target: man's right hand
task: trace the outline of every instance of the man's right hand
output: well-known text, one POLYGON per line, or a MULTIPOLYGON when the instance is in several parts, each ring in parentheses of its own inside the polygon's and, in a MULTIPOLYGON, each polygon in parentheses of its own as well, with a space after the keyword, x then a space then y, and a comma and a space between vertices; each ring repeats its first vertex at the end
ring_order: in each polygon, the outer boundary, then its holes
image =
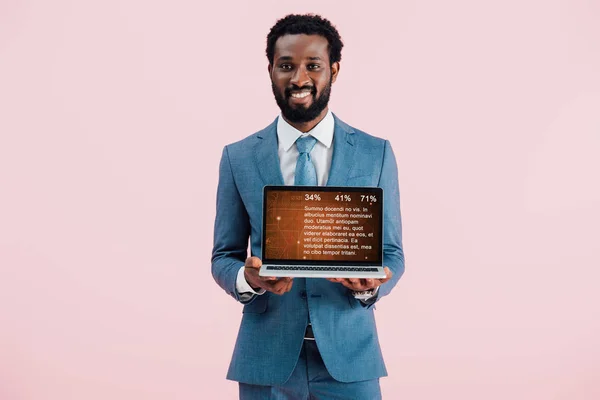
POLYGON ((249 285, 255 290, 262 289, 280 295, 290 291, 293 284, 293 279, 290 277, 284 277, 280 278, 259 276, 259 271, 262 265, 262 260, 257 257, 250 257, 245 260, 244 276, 249 285))

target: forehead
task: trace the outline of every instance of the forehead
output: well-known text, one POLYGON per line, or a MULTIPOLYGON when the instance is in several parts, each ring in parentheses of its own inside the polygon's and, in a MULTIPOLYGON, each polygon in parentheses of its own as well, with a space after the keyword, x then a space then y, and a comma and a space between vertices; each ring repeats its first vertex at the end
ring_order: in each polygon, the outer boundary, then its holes
POLYGON ((299 59, 319 57, 320 58, 328 61, 329 57, 328 50, 328 42, 325 37, 318 35, 294 34, 288 34, 279 37, 274 46, 274 59, 276 60, 283 57, 290 57, 293 59, 299 59))

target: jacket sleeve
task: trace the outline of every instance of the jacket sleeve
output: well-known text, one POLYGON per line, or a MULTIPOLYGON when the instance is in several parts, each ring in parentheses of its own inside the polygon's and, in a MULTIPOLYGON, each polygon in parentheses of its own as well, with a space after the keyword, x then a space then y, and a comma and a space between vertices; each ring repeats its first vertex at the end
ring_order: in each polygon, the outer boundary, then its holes
POLYGON ((369 304, 364 307, 371 307, 380 299, 389 294, 403 274, 405 269, 405 262, 402 241, 402 233, 398 176, 397 166, 394 154, 390 143, 386 139, 385 144, 383 162, 378 186, 383 189, 384 201, 383 263, 383 265, 388 267, 393 274, 392 278, 387 282, 381 285, 375 299, 369 299, 369 304))
MULTIPOLYGON (((219 178, 216 201, 216 213, 214 229, 214 238, 212 254, 212 274, 215 280, 223 290, 238 301, 243 301, 236 289, 236 278, 240 267, 244 265, 248 252, 248 242, 250 234, 250 224, 248 214, 235 182, 229 159, 229 155, 227 145, 223 151, 219 169, 219 178)), ((253 296, 252 301, 257 296, 253 296)))

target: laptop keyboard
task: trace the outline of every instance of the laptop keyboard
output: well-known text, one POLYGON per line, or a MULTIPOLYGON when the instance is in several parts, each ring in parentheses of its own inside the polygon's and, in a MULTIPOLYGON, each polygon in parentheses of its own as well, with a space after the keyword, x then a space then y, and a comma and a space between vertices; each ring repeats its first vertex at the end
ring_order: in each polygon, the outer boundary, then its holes
POLYGON ((267 266, 266 267, 267 270, 287 270, 310 271, 339 271, 346 272, 344 271, 355 272, 376 272, 379 270, 377 268, 369 267, 350 267, 338 266, 334 267, 322 266, 267 266))

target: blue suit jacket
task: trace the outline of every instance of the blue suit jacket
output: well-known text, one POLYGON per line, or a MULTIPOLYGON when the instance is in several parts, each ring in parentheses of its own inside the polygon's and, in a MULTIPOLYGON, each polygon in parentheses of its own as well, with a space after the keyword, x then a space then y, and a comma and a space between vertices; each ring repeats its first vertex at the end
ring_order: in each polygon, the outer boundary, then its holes
MULTIPOLYGON (((281 296, 269 292, 255 297, 244 305, 241 324, 227 378, 244 383, 264 385, 276 385, 284 383, 292 373, 299 356, 309 315, 316 341, 325 365, 333 378, 344 383, 372 379, 387 375, 378 340, 372 305, 365 305, 353 297, 350 291, 340 284, 321 279, 294 278, 292 290, 281 296)), ((240 302, 236 289, 237 273, 247 257, 248 238, 251 240, 251 255, 261 257, 262 203, 263 185, 284 185, 280 168, 275 121, 266 128, 242 140, 224 148, 220 166, 212 262, 212 273, 216 282, 230 295, 240 302)), ((389 267, 393 273, 393 278, 379 288, 378 300, 390 292, 404 272, 404 258, 401 235, 401 222, 396 160, 389 142, 369 135, 344 123, 334 115, 335 124, 332 161, 327 186, 377 186, 384 189, 384 265, 389 267)))

